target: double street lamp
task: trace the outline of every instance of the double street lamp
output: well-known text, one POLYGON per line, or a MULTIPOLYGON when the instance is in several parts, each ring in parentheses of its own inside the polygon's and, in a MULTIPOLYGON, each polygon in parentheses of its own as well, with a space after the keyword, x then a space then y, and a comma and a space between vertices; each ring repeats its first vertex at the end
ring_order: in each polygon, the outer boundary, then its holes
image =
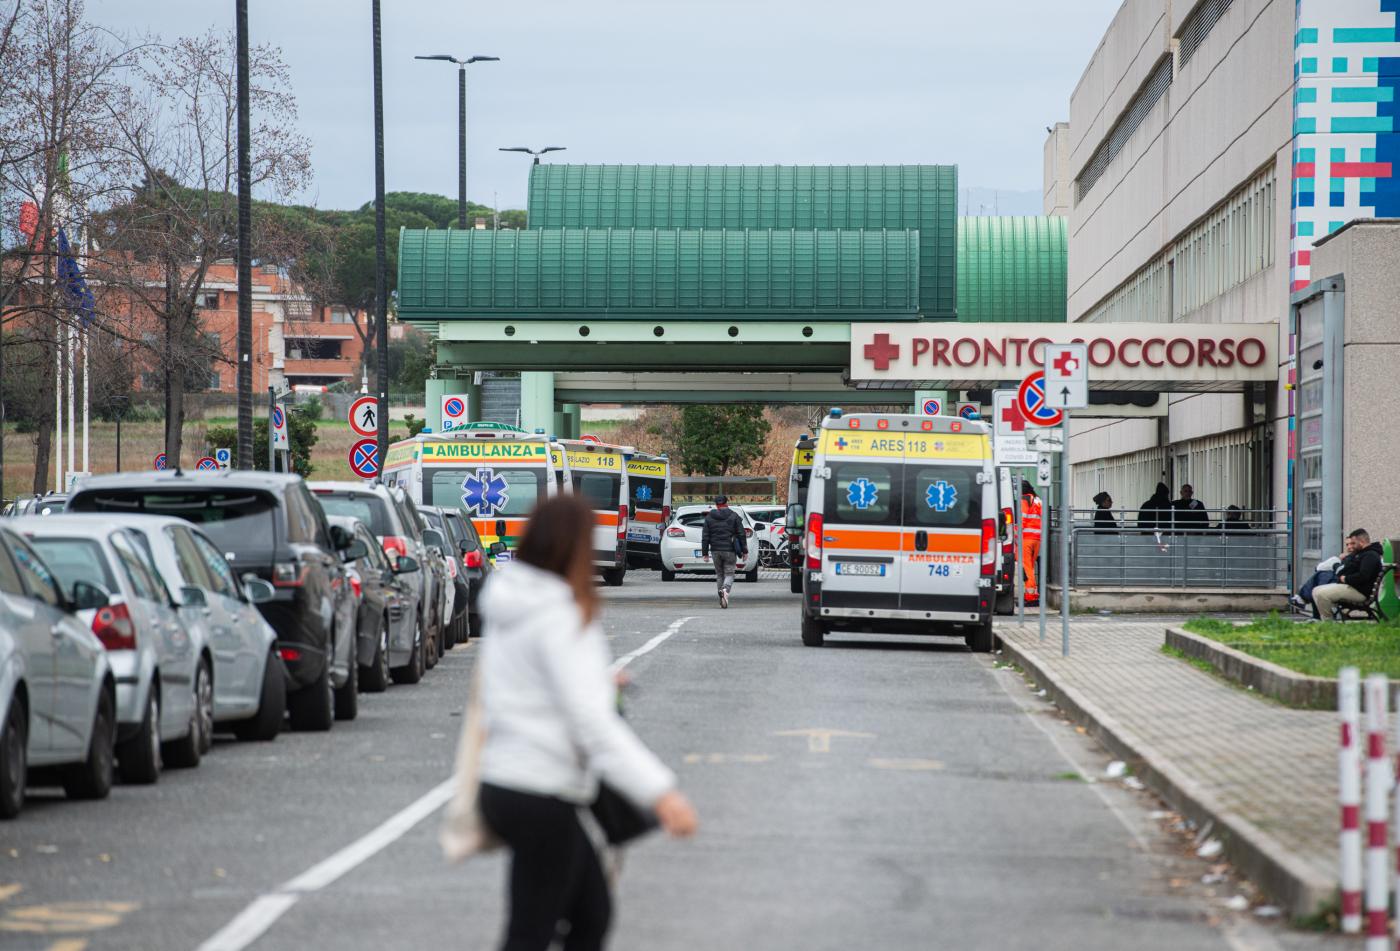
POLYGON ((497 150, 507 152, 515 152, 528 154, 534 157, 533 165, 540 165, 540 156, 547 153, 566 150, 566 147, 551 146, 547 146, 541 149, 536 150, 525 147, 502 147, 497 150))
POLYGON ((458 65, 459 119, 459 168, 458 225, 461 230, 467 230, 466 163, 466 67, 472 63, 499 61, 499 57, 480 55, 471 56, 465 59, 460 59, 447 54, 436 54, 432 55, 417 55, 414 59, 444 61, 458 65))

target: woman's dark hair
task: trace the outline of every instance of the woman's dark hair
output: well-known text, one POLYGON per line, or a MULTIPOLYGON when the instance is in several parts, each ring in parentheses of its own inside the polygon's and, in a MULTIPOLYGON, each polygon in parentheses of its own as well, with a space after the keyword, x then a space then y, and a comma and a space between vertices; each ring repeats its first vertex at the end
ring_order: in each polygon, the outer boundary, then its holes
POLYGON ((1021 491, 1022 495, 1029 495, 1038 497, 1038 496, 1034 488, 1029 481, 1023 479, 1021 483, 1021 491))
POLYGON ((541 502, 532 512, 514 558, 543 570, 556 574, 570 584, 585 622, 593 620, 597 613, 598 599, 593 579, 592 551, 593 511, 582 501, 574 495, 558 495, 541 502))

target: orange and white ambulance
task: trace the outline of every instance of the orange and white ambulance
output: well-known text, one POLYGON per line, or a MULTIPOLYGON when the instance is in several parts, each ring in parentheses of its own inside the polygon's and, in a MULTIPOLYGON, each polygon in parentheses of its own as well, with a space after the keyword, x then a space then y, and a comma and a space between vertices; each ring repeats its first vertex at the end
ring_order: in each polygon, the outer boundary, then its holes
POLYGON ((630 567, 661 568, 660 545, 662 532, 671 512, 671 476, 669 459, 666 455, 656 456, 638 452, 626 457, 626 467, 629 484, 629 505, 627 527, 627 558, 630 567))
POLYGON ((988 424, 955 418, 873 413, 845 414, 835 408, 822 423, 807 496, 803 559, 802 640, 807 646, 821 646, 827 633, 836 630, 962 636, 974 651, 989 652, 993 645, 992 617, 996 572, 1001 555, 997 486, 988 424))
POLYGON ((627 540, 629 501, 629 479, 625 457, 633 449, 588 440, 559 440, 551 450, 551 463, 560 474, 563 489, 581 495, 594 511, 593 560, 607 586, 622 585, 627 568, 627 540))

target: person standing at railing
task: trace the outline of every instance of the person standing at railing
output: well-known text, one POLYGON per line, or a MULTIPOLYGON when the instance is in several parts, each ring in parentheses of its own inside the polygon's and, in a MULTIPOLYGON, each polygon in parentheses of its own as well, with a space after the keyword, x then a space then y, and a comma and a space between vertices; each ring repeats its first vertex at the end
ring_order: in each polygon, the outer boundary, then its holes
POLYGON ((1180 497, 1171 504, 1175 530, 1201 530, 1209 528, 1209 515, 1203 503, 1194 498, 1194 490, 1190 484, 1183 484, 1180 489, 1180 497))
POLYGON ((1025 580, 1025 596, 1027 605, 1038 604, 1039 598, 1037 567, 1041 543, 1042 531, 1043 505, 1035 490, 1027 480, 1021 480, 1021 496, 1022 557, 1025 580))
POLYGON ((1118 527, 1116 520, 1112 513, 1113 499, 1107 491, 1101 491, 1092 498, 1096 505, 1093 521, 1095 532, 1106 533, 1116 532, 1118 527))
POLYGON ((1245 519, 1243 510, 1237 505, 1231 504, 1227 509, 1223 521, 1216 529, 1222 532, 1241 532, 1250 531, 1252 527, 1249 521, 1245 519))
POLYGON ((1165 529, 1170 529, 1172 506, 1169 487, 1164 483, 1158 482, 1153 496, 1143 503, 1138 514, 1138 528, 1148 533, 1158 532, 1165 529))

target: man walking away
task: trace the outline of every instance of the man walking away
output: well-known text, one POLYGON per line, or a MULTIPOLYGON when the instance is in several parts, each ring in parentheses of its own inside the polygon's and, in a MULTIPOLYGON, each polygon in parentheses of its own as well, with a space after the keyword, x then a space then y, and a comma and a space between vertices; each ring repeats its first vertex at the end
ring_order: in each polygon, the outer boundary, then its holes
POLYGON ((1336 583, 1317 586, 1312 593, 1316 610, 1321 620, 1330 620, 1335 609, 1340 606, 1363 607, 1375 587, 1382 569, 1383 559, 1381 543, 1372 543, 1368 532, 1362 528, 1350 533, 1349 538, 1353 539, 1354 550, 1342 563, 1337 572, 1336 583))
POLYGON ((1194 490, 1190 484, 1182 484, 1180 491, 1180 497, 1170 505, 1174 513, 1175 529, 1200 530, 1209 528, 1209 516, 1202 502, 1194 498, 1194 490))
POLYGON ((1171 520, 1170 512, 1171 504, 1169 489, 1165 483, 1159 482, 1152 497, 1143 503, 1138 514, 1138 528, 1146 532, 1151 533, 1170 528, 1171 520))
POLYGON ((715 570, 718 597, 722 608, 727 608, 738 562, 747 556, 747 545, 742 518, 728 506, 727 496, 720 495, 715 499, 715 508, 707 513, 702 526, 701 548, 703 557, 711 557, 715 570))
POLYGON ((1043 505, 1035 490, 1027 480, 1021 482, 1021 495, 1022 556, 1025 582, 1025 597, 1027 605, 1038 604, 1040 595, 1036 571, 1041 543, 1043 505))

